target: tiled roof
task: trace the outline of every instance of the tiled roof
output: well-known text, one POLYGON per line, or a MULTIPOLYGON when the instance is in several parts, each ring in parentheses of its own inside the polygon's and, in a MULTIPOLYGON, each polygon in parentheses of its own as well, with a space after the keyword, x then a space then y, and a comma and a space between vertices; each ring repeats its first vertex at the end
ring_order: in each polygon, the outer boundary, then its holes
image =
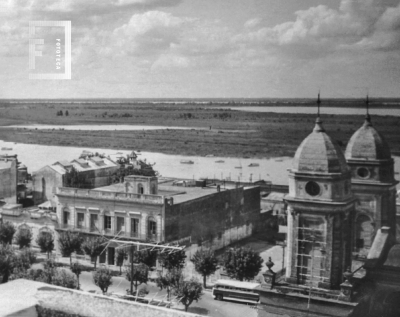
POLYGON ((357 130, 353 135, 350 140, 346 149, 345 155, 346 159, 355 159, 378 160, 386 160, 391 159, 391 153, 390 148, 383 136, 378 133, 372 125, 369 117, 368 116, 362 127, 357 130))
POLYGON ((293 162, 293 170, 300 172, 334 173, 346 173, 349 169, 344 156, 338 144, 327 135, 318 117, 314 130, 301 144, 297 150, 293 162))

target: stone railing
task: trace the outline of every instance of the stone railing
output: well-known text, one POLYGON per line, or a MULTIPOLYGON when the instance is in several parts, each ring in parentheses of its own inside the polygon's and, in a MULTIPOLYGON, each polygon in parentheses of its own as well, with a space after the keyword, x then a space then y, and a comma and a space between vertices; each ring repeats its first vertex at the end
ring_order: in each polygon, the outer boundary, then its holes
POLYGON ((105 235, 116 238, 129 238, 135 240, 161 242, 161 235, 157 234, 153 235, 145 234, 134 232, 120 231, 108 229, 98 229, 94 227, 78 226, 67 224, 59 224, 57 229, 61 229, 66 230, 77 232, 97 234, 101 235, 105 235))
POLYGON ((62 196, 80 197, 85 198, 92 198, 108 200, 131 201, 142 203, 155 204, 163 204, 164 200, 163 196, 158 195, 140 194, 131 193, 115 192, 109 192, 96 190, 86 189, 80 189, 72 188, 60 187, 56 189, 56 194, 62 196))

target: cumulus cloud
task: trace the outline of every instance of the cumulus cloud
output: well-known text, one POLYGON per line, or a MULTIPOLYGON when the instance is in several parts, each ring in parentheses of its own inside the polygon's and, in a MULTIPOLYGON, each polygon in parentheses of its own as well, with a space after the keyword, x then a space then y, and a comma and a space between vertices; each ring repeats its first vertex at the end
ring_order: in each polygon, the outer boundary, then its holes
POLYGON ((129 22, 115 29, 112 36, 112 40, 110 47, 115 53, 120 55, 137 56, 150 62, 142 65, 153 65, 151 69, 163 68, 175 66, 180 68, 183 67, 196 66, 213 63, 218 63, 218 58, 231 51, 231 34, 228 28, 224 26, 218 21, 210 21, 187 17, 177 17, 169 13, 161 11, 147 11, 149 12, 135 14, 130 18, 129 22))
POLYGON ((339 9, 332 9, 325 5, 321 5, 304 10, 296 11, 296 20, 287 22, 268 28, 261 28, 240 34, 235 37, 235 41, 250 46, 262 46, 266 49, 278 48, 283 51, 313 58, 330 54, 338 50, 359 49, 364 48, 399 49, 400 9, 399 0, 342 0, 339 9))
POLYGON ((259 25, 261 21, 261 19, 259 18, 255 18, 251 19, 245 22, 244 27, 247 28, 253 28, 259 25))

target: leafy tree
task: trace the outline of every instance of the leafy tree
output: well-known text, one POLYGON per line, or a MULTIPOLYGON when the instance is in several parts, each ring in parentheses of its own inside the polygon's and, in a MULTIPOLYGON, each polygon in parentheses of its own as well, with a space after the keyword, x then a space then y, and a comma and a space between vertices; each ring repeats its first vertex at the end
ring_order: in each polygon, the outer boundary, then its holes
POLYGON ((36 242, 39 246, 41 250, 41 252, 46 252, 49 260, 50 254, 54 248, 54 239, 52 234, 48 232, 40 232, 36 240, 36 242))
POLYGON ((175 295, 179 298, 180 298, 180 302, 185 306, 185 310, 187 313, 189 307, 195 299, 196 302, 200 299, 203 294, 203 289, 201 283, 196 280, 197 279, 192 278, 191 280, 187 281, 183 281, 175 291, 174 294, 175 295))
POLYGON ((137 251, 134 254, 134 262, 137 263, 142 263, 146 264, 149 268, 155 265, 155 263, 157 259, 157 255, 158 255, 157 251, 152 251, 148 249, 143 250, 137 251))
POLYGON ((4 245, 0 245, 0 274, 2 277, 2 283, 6 283, 10 279, 20 278, 25 276, 27 273, 27 271, 35 261, 36 257, 33 251, 29 249, 24 249, 18 252, 9 244, 4 245))
POLYGON ((79 275, 80 275, 82 271, 82 266, 77 262, 75 262, 70 265, 70 267, 71 271, 76 275, 77 279, 77 289, 79 289, 79 275))
POLYGON ((226 270, 229 277, 242 281, 245 280, 252 280, 260 271, 262 266, 263 260, 257 252, 250 248, 231 248, 225 253, 224 264, 226 270))
POLYGON ((206 277, 211 275, 212 274, 217 270, 218 266, 218 261, 213 251, 211 249, 209 250, 200 250, 196 251, 196 252, 191 259, 191 262, 193 262, 195 266, 195 270, 200 274, 203 276, 203 285, 205 289, 206 287, 206 277))
POLYGON ((30 230, 28 229, 20 229, 15 236, 15 241, 19 246, 20 250, 21 249, 25 247, 29 247, 31 244, 32 238, 32 234, 30 230))
POLYGON ((82 246, 82 250, 93 259, 94 259, 94 267, 96 270, 97 261, 97 257, 101 255, 101 254, 105 249, 106 247, 104 243, 105 241, 104 237, 98 237, 94 238, 87 238, 83 241, 82 246))
POLYGON ((70 257, 70 264, 72 264, 72 260, 71 256, 73 252, 78 252, 81 248, 82 243, 82 239, 79 233, 75 233, 70 231, 68 231, 60 233, 59 238, 58 240, 60 249, 62 256, 66 257, 70 257))
POLYGON ((185 266, 185 262, 186 256, 186 255, 184 250, 179 251, 170 253, 161 253, 158 258, 162 266, 167 269, 170 270, 173 268, 181 269, 185 266))
POLYGON ((167 290, 168 300, 170 300, 170 296, 172 288, 173 289, 178 289, 180 284, 183 282, 184 278, 182 272, 182 270, 174 268, 173 268, 163 275, 160 273, 156 280, 157 285, 161 290, 165 289, 167 290))
POLYGON ((53 277, 55 276, 57 271, 57 267, 55 261, 52 259, 47 259, 44 263, 43 267, 44 267, 41 278, 43 282, 50 284, 52 284, 53 277))
POLYGON ((7 221, 3 223, 0 223, 0 242, 4 244, 12 244, 13 237, 16 231, 16 229, 14 225, 11 222, 7 221))
POLYGON ((80 188, 93 188, 91 180, 90 180, 86 174, 78 172, 73 166, 69 171, 64 174, 63 179, 63 186, 67 187, 80 188))
POLYGON ((108 268, 104 267, 100 267, 102 268, 98 268, 94 273, 93 271, 93 280, 96 286, 100 287, 104 295, 107 291, 109 286, 112 285, 112 277, 111 272, 108 268))
POLYGON ((65 111, 65 116, 68 116, 69 114, 68 110, 65 111))
POLYGON ((138 285, 142 284, 143 283, 147 283, 148 279, 148 266, 142 263, 134 263, 133 266, 133 272, 131 272, 131 266, 127 264, 125 268, 126 272, 126 279, 131 282, 131 275, 135 286, 135 290, 137 290, 138 285))
POLYGON ((120 248, 118 249, 117 250, 117 255, 116 260, 117 264, 120 268, 120 275, 122 274, 121 270, 124 260, 126 260, 128 257, 128 253, 126 249, 124 248, 120 248))
POLYGON ((64 269, 55 269, 55 274, 52 279, 52 284, 54 285, 72 289, 77 289, 77 285, 78 285, 77 281, 74 275, 66 270, 64 269))
POLYGON ((7 244, 5 245, 0 245, 0 274, 2 277, 2 283, 4 283, 8 282, 9 278, 13 271, 16 259, 16 256, 14 250, 11 245, 7 244))

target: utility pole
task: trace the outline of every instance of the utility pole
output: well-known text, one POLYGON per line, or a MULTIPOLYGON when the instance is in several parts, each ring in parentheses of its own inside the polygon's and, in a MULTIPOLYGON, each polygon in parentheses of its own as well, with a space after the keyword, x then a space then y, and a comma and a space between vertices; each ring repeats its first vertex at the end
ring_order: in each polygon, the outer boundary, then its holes
POLYGON ((131 249, 131 271, 130 288, 130 295, 133 295, 133 263, 134 251, 134 247, 132 244, 131 249))

